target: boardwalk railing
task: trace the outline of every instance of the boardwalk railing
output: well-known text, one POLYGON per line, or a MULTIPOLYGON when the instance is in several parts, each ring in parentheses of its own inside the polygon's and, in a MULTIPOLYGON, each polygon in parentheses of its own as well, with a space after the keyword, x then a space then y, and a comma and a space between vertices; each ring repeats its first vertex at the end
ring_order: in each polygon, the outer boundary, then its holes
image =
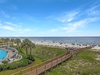
POLYGON ((41 63, 42 64, 35 65, 37 66, 32 66, 26 69, 22 70, 19 71, 13 74, 10 75, 38 75, 44 72, 45 72, 50 69, 56 66, 64 61, 65 61, 71 57, 73 57, 78 53, 83 50, 86 49, 91 48, 89 47, 85 48, 82 48, 75 50, 72 51, 61 55, 57 57, 53 58, 41 63))

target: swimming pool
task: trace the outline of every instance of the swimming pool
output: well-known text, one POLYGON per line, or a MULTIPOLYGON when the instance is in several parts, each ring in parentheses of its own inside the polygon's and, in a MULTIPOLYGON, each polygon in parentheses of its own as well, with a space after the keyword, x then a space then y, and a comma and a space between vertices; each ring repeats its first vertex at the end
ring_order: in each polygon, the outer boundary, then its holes
POLYGON ((6 58, 8 54, 8 52, 2 49, 0 49, 0 61, 6 58))

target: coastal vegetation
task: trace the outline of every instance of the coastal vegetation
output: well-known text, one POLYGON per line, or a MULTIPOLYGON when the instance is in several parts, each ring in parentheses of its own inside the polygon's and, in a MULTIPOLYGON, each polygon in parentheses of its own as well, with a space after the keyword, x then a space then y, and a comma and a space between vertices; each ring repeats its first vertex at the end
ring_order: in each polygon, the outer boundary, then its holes
POLYGON ((98 57, 96 56, 100 55, 100 52, 96 52, 91 50, 85 50, 81 52, 82 53, 77 54, 77 56, 73 58, 72 58, 65 62, 53 69, 52 69, 45 74, 46 75, 100 75, 100 66, 99 68, 100 64, 100 58, 98 61, 97 59, 98 57))
POLYGON ((9 64, 4 61, 6 63, 2 65, 0 65, 0 72, 1 70, 0 75, 9 75, 15 72, 20 71, 20 69, 22 70, 31 66, 35 66, 35 65, 50 59, 60 55, 66 52, 67 52, 67 50, 62 48, 52 47, 45 46, 41 45, 36 45, 29 40, 30 39, 24 39, 22 42, 20 39, 19 43, 15 41, 17 39, 10 39, 10 41, 8 43, 10 46, 17 49, 19 54, 22 55, 23 58, 21 60, 11 63, 9 63, 9 64), (19 66, 20 68, 18 68, 19 66))

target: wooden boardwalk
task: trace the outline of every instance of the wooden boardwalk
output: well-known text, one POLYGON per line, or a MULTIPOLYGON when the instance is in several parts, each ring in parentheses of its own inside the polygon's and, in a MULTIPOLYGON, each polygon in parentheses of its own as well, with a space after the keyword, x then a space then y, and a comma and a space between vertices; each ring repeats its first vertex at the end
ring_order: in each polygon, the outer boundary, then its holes
POLYGON ((18 72, 11 75, 38 75, 44 72, 45 72, 50 69, 56 66, 70 58, 73 57, 78 53, 83 50, 91 48, 89 47, 86 48, 82 48, 75 50, 72 51, 64 54, 58 57, 56 57, 47 61, 42 63, 41 65, 37 65, 36 68, 32 69, 32 67, 28 68, 30 69, 25 69, 27 70, 31 70, 30 71, 25 73, 25 70, 19 71, 21 72, 18 72))

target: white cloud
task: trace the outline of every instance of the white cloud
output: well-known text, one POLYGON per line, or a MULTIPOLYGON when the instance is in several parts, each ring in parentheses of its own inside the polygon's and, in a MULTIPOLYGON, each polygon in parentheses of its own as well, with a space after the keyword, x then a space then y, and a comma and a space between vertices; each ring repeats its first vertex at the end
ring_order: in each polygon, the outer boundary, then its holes
POLYGON ((23 28, 25 29, 21 28, 20 29, 16 29, 17 32, 22 33, 31 32, 33 30, 26 28, 28 29, 23 28))
POLYGON ((55 32, 60 31, 61 32, 62 31, 67 32, 71 32, 78 31, 76 30, 82 28, 86 25, 87 25, 92 22, 96 21, 98 18, 88 18, 74 22, 67 23, 66 26, 64 26, 60 28, 51 29, 51 32, 55 32))
POLYGON ((10 26, 6 25, 4 25, 3 22, 2 24, 0 20, 0 29, 2 29, 14 31, 14 28, 10 26))
POLYGON ((60 27, 62 28, 56 28, 51 30, 51 32, 64 31, 69 32, 73 32, 78 30, 79 29, 85 27, 83 26, 90 24, 88 23, 96 22, 99 18, 100 20, 99 16, 100 18, 100 13, 99 15, 100 11, 99 9, 96 9, 100 7, 100 3, 99 5, 96 5, 90 8, 83 11, 84 10, 70 12, 64 15, 63 13, 63 16, 58 17, 54 20, 56 20, 62 23, 63 24, 67 25, 65 26, 60 27))
POLYGON ((14 30, 12 27, 8 26, 2 26, 2 28, 9 30, 14 30))
POLYGON ((32 31, 30 30, 32 29, 22 27, 22 26, 15 24, 11 22, 0 22, 0 28, 3 29, 12 31, 20 33, 24 33, 32 31))
POLYGON ((0 25, 0 28, 3 29, 14 31, 14 28, 10 27, 11 26, 6 26, 0 25))
POLYGON ((100 14, 100 10, 96 9, 99 8, 100 8, 100 4, 98 5, 96 5, 86 11, 88 14, 88 15, 92 16, 96 16, 100 15, 99 12, 100 14))
POLYGON ((62 22, 69 22, 73 21, 76 17, 76 15, 80 12, 78 11, 74 11, 70 12, 65 14, 65 15, 55 18, 55 20, 62 22))
POLYGON ((76 22, 68 23, 68 26, 67 27, 63 27, 62 29, 67 31, 70 32, 74 31, 81 27, 83 27, 89 23, 93 22, 97 20, 97 18, 87 18, 76 22))
POLYGON ((100 3, 99 5, 96 5, 89 9, 89 11, 93 11, 97 8, 100 7, 100 3))

